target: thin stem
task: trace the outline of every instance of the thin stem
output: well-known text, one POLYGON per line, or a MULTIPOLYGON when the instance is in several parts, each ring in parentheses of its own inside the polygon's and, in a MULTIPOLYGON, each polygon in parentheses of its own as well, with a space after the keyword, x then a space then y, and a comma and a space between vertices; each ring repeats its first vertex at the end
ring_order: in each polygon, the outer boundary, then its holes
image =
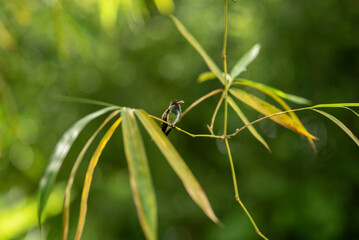
POLYGON ((187 108, 186 109, 182 114, 182 117, 193 108, 206 99, 219 93, 223 91, 222 89, 217 89, 203 96, 194 102, 187 108))
POLYGON ((293 112, 307 110, 313 109, 315 107, 303 107, 305 108, 293 109, 276 113, 262 117, 243 126, 239 129, 236 130, 233 134, 229 134, 228 137, 232 137, 236 135, 243 130, 249 126, 266 119, 272 117, 279 115, 288 113, 293 112))
POLYGON ((207 137, 209 138, 224 139, 228 137, 224 135, 219 136, 219 135, 200 134, 193 134, 186 131, 176 126, 171 124, 164 120, 152 115, 147 115, 150 117, 156 120, 160 121, 169 125, 170 126, 171 126, 177 130, 186 134, 190 136, 195 138, 196 137, 207 137))
POLYGON ((218 102, 214 112, 212 116, 211 123, 211 124, 209 127, 207 124, 207 126, 209 130, 212 135, 216 135, 213 132, 213 128, 216 116, 221 105, 224 98, 224 92, 223 92, 218 102))
POLYGON ((228 22, 228 4, 227 0, 225 0, 225 23, 224 34, 223 49, 222 54, 224 69, 225 90, 224 93, 225 93, 224 102, 224 135, 228 134, 227 133, 227 124, 228 106, 227 102, 228 98, 228 92, 227 67, 226 52, 227 42, 228 22))

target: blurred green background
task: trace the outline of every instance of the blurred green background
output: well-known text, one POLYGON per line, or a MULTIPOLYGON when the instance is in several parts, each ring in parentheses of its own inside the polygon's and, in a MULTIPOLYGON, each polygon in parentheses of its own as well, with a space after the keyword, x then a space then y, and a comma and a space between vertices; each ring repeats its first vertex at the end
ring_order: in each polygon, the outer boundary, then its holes
MULTIPOLYGON (((152 0, 10 0, 0 0, 0 239, 15 239, 38 240, 40 235, 36 226, 36 200, 39 181, 52 151, 63 132, 81 117, 97 109, 95 106, 58 101, 58 96, 73 96, 95 99, 130 107, 141 108, 159 117, 173 98, 185 100, 184 108, 204 94, 221 86, 217 80, 200 84, 196 82, 198 75, 208 69, 201 58, 182 37, 168 18, 161 16, 152 0)), ((321 139, 317 142, 318 154, 314 154, 305 138, 299 136, 267 120, 255 126, 264 136, 272 150, 272 155, 245 130, 230 142, 237 172, 240 196, 263 233, 270 239, 359 239, 359 150, 355 143, 333 123, 314 112, 303 112, 298 114, 309 131, 321 139)), ((257 42, 262 46, 259 56, 242 76, 312 100, 316 103, 359 102, 359 4, 357 0, 237 0, 236 4, 229 2, 229 22, 228 59, 230 69, 239 57, 257 42)), ((210 139, 194 139, 173 130, 169 137, 201 183, 224 227, 220 227, 211 222, 189 197, 179 180, 147 135, 143 132, 157 197, 159 216, 159 239, 167 240, 224 239, 259 239, 243 211, 235 202, 229 164, 221 142, 210 139)), ((89 210, 82 240, 144 239, 137 217, 129 185, 127 168, 123 152, 121 130, 117 130, 104 152, 96 170, 89 200, 89 210)), ((182 21, 220 66, 223 34, 223 1, 207 0, 176 0, 175 15, 182 21)), ((87 139, 100 123, 99 119, 89 125, 74 144, 58 176, 54 197, 50 199, 44 235, 48 239, 61 239, 61 209, 64 187, 75 158, 87 139)), ((204 102, 181 121, 180 127, 194 133, 205 133, 219 95, 204 102)), ((79 201, 87 163, 93 150, 92 146, 74 183, 74 197, 71 209, 70 236, 73 236, 78 215, 79 201)), ((359 119, 348 110, 327 110, 344 122, 355 134, 359 134, 359 119)), ((229 132, 243 125, 231 111, 229 117, 229 132)), ((259 114, 240 104, 251 120, 258 118, 259 114)), ((215 129, 219 134, 223 119, 221 110, 215 129)))

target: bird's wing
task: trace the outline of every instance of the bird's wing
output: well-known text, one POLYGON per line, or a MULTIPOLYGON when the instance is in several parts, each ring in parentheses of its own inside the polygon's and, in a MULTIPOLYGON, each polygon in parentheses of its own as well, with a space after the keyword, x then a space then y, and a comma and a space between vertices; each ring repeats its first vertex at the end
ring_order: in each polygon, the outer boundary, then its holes
MULTIPOLYGON (((168 109, 163 113, 162 118, 162 120, 167 121, 167 117, 169 113, 170 109, 168 109)), ((167 132, 166 131, 168 124, 167 124, 163 122, 162 121, 160 127, 163 132, 167 132)))

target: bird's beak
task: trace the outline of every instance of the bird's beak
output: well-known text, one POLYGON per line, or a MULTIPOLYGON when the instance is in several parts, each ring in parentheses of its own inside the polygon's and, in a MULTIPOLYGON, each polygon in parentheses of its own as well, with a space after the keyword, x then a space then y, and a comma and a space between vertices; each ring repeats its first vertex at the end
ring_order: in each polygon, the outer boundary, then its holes
POLYGON ((185 101, 181 100, 177 102, 177 106, 178 105, 182 103, 185 103, 183 102, 185 101))

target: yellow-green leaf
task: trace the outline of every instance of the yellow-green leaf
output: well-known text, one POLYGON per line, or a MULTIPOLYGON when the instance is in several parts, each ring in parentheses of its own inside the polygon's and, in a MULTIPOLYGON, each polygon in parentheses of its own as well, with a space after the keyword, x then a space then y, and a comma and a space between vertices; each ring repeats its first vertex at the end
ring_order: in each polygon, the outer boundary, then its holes
POLYGON ((94 153, 92 157, 86 173, 86 175, 83 188, 81 200, 79 217, 78 224, 75 237, 75 240, 80 240, 82 235, 83 229, 85 223, 87 210, 87 202, 90 189, 93 176, 94 170, 97 164, 103 150, 116 129, 123 119, 121 117, 117 119, 117 120, 109 129, 101 140, 94 153))
POLYGON ((216 75, 212 72, 203 72, 203 74, 202 72, 198 78, 198 82, 200 83, 204 82, 208 80, 211 80, 216 78, 216 75))
MULTIPOLYGON (((270 115, 276 113, 281 112, 281 110, 257 97, 244 91, 240 89, 234 88, 230 89, 230 93, 238 99, 251 107, 257 111, 265 115, 270 115)), ((275 116, 271 117, 272 120, 281 125, 291 130, 304 136, 309 137, 313 139, 318 139, 312 135, 302 128, 290 117, 286 114, 282 114, 275 116)))
MULTIPOLYGON (((229 96, 228 97, 228 102, 229 104, 239 117, 240 117, 244 124, 248 124, 249 122, 249 121, 245 115, 238 106, 233 99, 229 96)), ((268 145, 264 139, 262 137, 251 124, 250 126, 249 124, 248 129, 256 139, 260 142, 266 147, 268 151, 271 151, 268 145)))
POLYGON ((321 114, 329 119, 339 126, 349 137, 351 137, 354 142, 359 146, 359 139, 355 136, 351 130, 346 127, 343 123, 332 115, 326 112, 320 110, 314 109, 313 110, 321 114))
POLYGON ((166 16, 173 13, 175 5, 174 6, 173 0, 154 0, 155 3, 159 11, 162 15, 166 15, 166 16))
POLYGON ((216 76, 221 82, 223 85, 224 83, 224 78, 222 72, 214 62, 209 56, 200 44, 193 36, 185 27, 175 16, 171 15, 170 16, 171 20, 172 19, 176 26, 179 31, 182 35, 195 49, 201 56, 206 63, 209 68, 216 76))
POLYGON ((165 135, 161 132, 159 127, 148 115, 145 111, 141 110, 135 110, 136 114, 148 133, 152 138, 155 143, 159 149, 165 157, 172 168, 181 180, 189 194, 195 202, 213 222, 220 223, 214 212, 211 206, 205 193, 197 180, 182 158, 174 147, 165 135))
POLYGON ((262 91, 265 90, 273 93, 280 97, 288 100, 298 104, 303 104, 307 105, 311 104, 311 101, 302 97, 286 93, 282 91, 267 85, 253 81, 245 79, 235 79, 232 84, 236 84, 250 86, 250 87, 258 89, 262 91))
POLYGON ((335 107, 333 108, 340 107, 359 107, 359 103, 335 103, 331 104, 319 104, 312 107, 313 108, 331 108, 335 107))
POLYGON ((256 44, 247 52, 239 59, 233 68, 230 73, 232 79, 236 78, 239 74, 246 70, 246 67, 256 58, 258 54, 260 49, 260 45, 258 44, 256 44))
POLYGON ((43 176, 40 182, 39 190, 38 209, 38 221, 41 228, 41 220, 42 214, 47 202, 52 187, 55 181, 57 175, 62 165, 63 161, 71 147, 74 141, 75 141, 79 134, 88 123, 94 119, 108 112, 117 108, 118 107, 108 107, 99 110, 86 116, 78 121, 69 129, 63 134, 61 138, 58 142, 49 160, 49 162, 46 168, 43 176))
POLYGON ((86 152, 93 141, 98 134, 108 122, 120 112, 120 110, 117 110, 110 114, 98 128, 88 140, 79 154, 72 168, 70 176, 66 187, 63 205, 63 213, 62 240, 66 240, 68 235, 69 221, 70 210, 71 190, 73 183, 75 177, 79 166, 86 152))
POLYGON ((122 128, 125 153, 129 168, 130 176, 130 181, 138 216, 147 240, 157 240, 157 211, 156 200, 153 186, 144 146, 142 140, 138 126, 135 117, 133 109, 124 108, 122 112, 123 122, 122 128))

